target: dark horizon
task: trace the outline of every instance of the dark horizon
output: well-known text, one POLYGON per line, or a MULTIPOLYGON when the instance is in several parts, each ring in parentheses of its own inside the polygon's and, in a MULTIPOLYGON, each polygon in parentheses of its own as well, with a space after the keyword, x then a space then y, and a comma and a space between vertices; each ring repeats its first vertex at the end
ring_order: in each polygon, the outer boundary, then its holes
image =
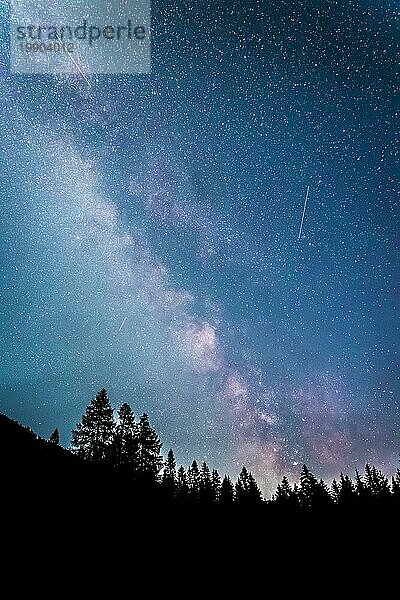
MULTIPOLYGON (((46 485, 51 486, 61 481, 66 493, 71 483, 85 471, 82 467, 102 467, 108 478, 112 472, 134 490, 138 497, 151 491, 160 502, 204 507, 220 504, 225 510, 234 505, 246 510, 256 507, 264 502, 275 505, 283 514, 299 518, 310 510, 312 514, 327 517, 335 507, 349 517, 354 517, 354 511, 376 511, 378 516, 387 509, 397 510, 397 504, 400 500, 400 466, 389 476, 366 461, 361 472, 356 468, 353 474, 341 472, 339 477, 330 482, 325 481, 303 464, 296 480, 290 480, 285 474, 269 498, 262 492, 263 486, 243 464, 236 480, 224 472, 219 472, 205 462, 199 464, 194 457, 187 466, 177 464, 173 449, 166 450, 155 429, 151 425, 145 412, 138 421, 133 410, 126 402, 117 409, 112 408, 106 389, 101 389, 88 405, 80 421, 72 432, 70 448, 64 448, 60 443, 59 429, 55 428, 48 439, 40 437, 27 425, 21 424, 0 412, 1 453, 5 467, 3 482, 8 493, 12 496, 16 493, 8 483, 7 477, 18 480, 23 472, 29 473, 32 459, 28 452, 29 445, 34 450, 43 449, 37 453, 33 452, 35 468, 29 477, 33 477, 29 486, 35 488, 35 479, 41 471, 41 465, 46 469, 46 444, 48 455, 55 449, 64 453, 52 457, 52 470, 47 473, 46 485), (143 424, 147 432, 147 440, 150 445, 146 455, 148 467, 140 466, 139 456, 143 424), (92 451, 96 444, 95 438, 100 435, 102 448, 96 459, 92 451), (63 472, 63 462, 68 466, 67 471, 63 472), (102 431, 107 431, 106 438, 102 437, 102 431), (138 441, 133 443, 132 435, 138 441)), ((39 475, 37 483, 39 487, 44 481, 39 475)), ((101 476, 101 469, 95 477, 101 476)))

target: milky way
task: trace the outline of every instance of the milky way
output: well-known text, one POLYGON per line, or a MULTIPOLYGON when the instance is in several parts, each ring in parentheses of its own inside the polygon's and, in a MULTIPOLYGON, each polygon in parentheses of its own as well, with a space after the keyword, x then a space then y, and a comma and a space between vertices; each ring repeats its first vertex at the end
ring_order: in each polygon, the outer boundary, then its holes
POLYGON ((57 425, 64 445, 69 446, 71 431, 96 392, 105 386, 115 407, 128 400, 137 414, 148 412, 163 441, 165 454, 171 446, 184 467, 195 458, 236 477, 243 463, 253 470, 267 494, 284 473, 295 479, 304 461, 320 476, 330 478, 344 470, 352 473, 368 459, 388 472, 398 463, 400 420, 398 361, 398 200, 396 138, 399 93, 398 62, 399 21, 395 3, 349 2, 255 2, 231 8, 231 3, 199 3, 178 8, 162 2, 153 3, 152 73, 147 75, 95 75, 19 76, 4 72, 1 77, 1 342, 2 346, 0 410, 47 437, 57 425), (308 185, 309 197, 301 237, 299 227, 308 185))

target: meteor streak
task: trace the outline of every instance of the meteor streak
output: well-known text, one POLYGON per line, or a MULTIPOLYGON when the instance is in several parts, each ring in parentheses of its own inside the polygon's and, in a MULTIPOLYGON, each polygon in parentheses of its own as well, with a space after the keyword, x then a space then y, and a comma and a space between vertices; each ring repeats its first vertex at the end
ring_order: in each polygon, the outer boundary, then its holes
POLYGON ((304 205, 303 210, 300 227, 298 237, 298 241, 301 237, 302 231, 305 214, 308 200, 310 186, 307 186, 307 190, 304 205))
POLYGON ((120 332, 127 319, 127 316, 125 316, 118 330, 118 332, 120 332))

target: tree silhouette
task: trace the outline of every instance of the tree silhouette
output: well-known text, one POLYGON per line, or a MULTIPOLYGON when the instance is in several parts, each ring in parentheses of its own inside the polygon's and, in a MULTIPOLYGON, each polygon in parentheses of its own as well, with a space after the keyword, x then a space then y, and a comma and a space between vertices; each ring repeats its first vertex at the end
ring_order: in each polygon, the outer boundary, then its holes
POLYGON ((359 471, 356 468, 356 476, 355 481, 356 479, 355 488, 357 496, 362 497, 365 492, 365 486, 359 471))
POLYGON ((197 501, 199 499, 201 478, 199 468, 196 460, 193 460, 192 465, 188 468, 187 475, 190 493, 190 497, 193 501, 197 501))
POLYGON ((358 470, 356 468, 355 473, 355 489, 357 496, 360 500, 365 500, 369 497, 369 493, 366 487, 358 470))
POLYGON ((284 475, 280 484, 278 484, 274 497, 274 500, 278 508, 285 511, 293 511, 299 507, 299 496, 296 488, 292 488, 287 477, 284 475))
POLYGON ((73 452, 83 459, 94 462, 110 462, 111 458, 112 444, 115 424, 113 418, 113 410, 110 404, 106 390, 102 388, 91 402, 82 418, 82 420, 72 432, 72 448, 73 452))
POLYGON ((241 505, 256 504, 261 501, 261 491, 260 491, 252 473, 248 471, 244 466, 239 475, 235 488, 235 498, 237 503, 241 505))
POLYGON ((377 501, 384 501, 390 497, 390 486, 388 480, 384 474, 378 469, 374 466, 371 467, 367 462, 365 469, 365 474, 364 478, 366 487, 369 492, 371 498, 377 501))
POLYGON ((190 494, 188 482, 185 470, 183 466, 180 466, 177 473, 176 496, 177 500, 181 503, 187 503, 190 494))
POLYGON ((162 479, 162 485, 165 492, 167 496, 167 498, 171 499, 175 497, 177 484, 176 463, 174 454, 172 449, 170 449, 167 456, 164 467, 162 479))
POLYGON ((340 474, 339 482, 333 481, 332 486, 332 495, 334 500, 339 506, 344 507, 351 507, 354 503, 356 496, 356 492, 354 484, 348 475, 340 474))
MULTIPOLYGON (((59 433, 57 427, 51 434, 48 442, 35 434, 28 427, 17 429, 21 446, 14 454, 18 473, 25 461, 28 466, 24 472, 42 473, 37 479, 43 483, 56 472, 55 465, 60 465, 60 482, 66 473, 73 473, 71 481, 83 486, 84 495, 93 489, 100 490, 112 489, 113 493, 134 489, 140 503, 156 500, 154 506, 160 506, 160 501, 167 501, 170 509, 175 505, 190 513, 195 510, 202 511, 208 516, 213 513, 206 509, 214 504, 227 510, 227 514, 249 514, 258 505, 264 514, 300 519, 304 518, 308 524, 321 515, 332 517, 335 510, 344 523, 353 521, 356 514, 369 519, 396 516, 400 502, 400 468, 395 472, 390 484, 386 475, 376 467, 367 463, 362 477, 357 469, 354 480, 341 472, 339 479, 334 479, 330 490, 322 479, 318 480, 306 465, 302 467, 298 484, 291 485, 287 477, 283 477, 270 501, 263 502, 261 492, 252 473, 243 465, 235 486, 227 474, 222 480, 216 469, 211 470, 205 461, 200 467, 195 459, 186 471, 181 465, 177 472, 174 451, 170 449, 164 464, 161 454, 161 442, 156 431, 144 413, 137 424, 133 410, 127 403, 123 403, 117 413, 118 419, 114 423, 113 412, 106 390, 102 388, 87 407, 81 421, 72 432, 72 452, 85 460, 80 461, 67 450, 60 448, 55 452, 49 444, 59 445, 59 433), (125 486, 125 482, 131 482, 134 473, 134 487, 125 486), (96 462, 95 469, 84 462, 96 462), (163 467, 162 478, 157 476, 163 467), (43 471, 39 465, 44 460, 43 471), (146 487, 146 482, 151 482, 151 486, 146 487)), ((0 414, 0 434, 2 423, 6 433, 0 439, 4 448, 14 447, 15 428, 8 431, 7 419, 0 414)))
POLYGON ((211 473, 209 468, 207 464, 203 462, 200 473, 199 499, 203 504, 211 504, 214 500, 214 496, 211 477, 211 473))
POLYGON ((118 412, 118 423, 116 426, 113 440, 114 452, 114 463, 118 468, 135 473, 139 467, 139 427, 135 420, 135 416, 133 410, 127 403, 123 403, 118 412))
POLYGON ((60 438, 58 428, 55 428, 49 438, 49 442, 55 444, 55 445, 59 445, 60 443, 60 438))
POLYGON ((262 498, 261 490, 260 490, 256 481, 252 473, 248 471, 248 493, 249 503, 254 504, 261 502, 262 498))
POLYGON ((315 494, 312 505, 313 509, 320 511, 326 510, 333 505, 333 500, 328 487, 324 480, 320 479, 318 482, 318 486, 315 494))
POLYGON ((302 507, 307 508, 311 508, 312 503, 318 484, 318 482, 316 478, 304 463, 301 471, 300 478, 300 494, 302 507))
POLYGON ((139 426, 139 440, 138 463, 138 470, 141 476, 153 481, 156 481, 157 476, 162 467, 163 460, 160 453, 161 451, 162 444, 155 429, 150 426, 147 414, 143 414, 140 419, 139 426))
POLYGON ((400 499, 400 469, 397 469, 395 474, 396 475, 392 477, 392 494, 395 500, 399 501, 400 499))
POLYGON ((293 493, 293 491, 290 485, 288 478, 284 475, 280 484, 278 484, 275 495, 275 499, 277 503, 286 504, 289 500, 293 493))
POLYGON ((334 478, 331 485, 331 491, 332 497, 335 503, 339 504, 339 499, 340 489, 339 485, 336 479, 334 478))
POLYGON ((234 487, 232 481, 228 475, 224 475, 221 486, 219 497, 219 503, 226 507, 232 505, 234 501, 234 487))
POLYGON ((213 499, 214 502, 218 502, 219 500, 221 488, 221 478, 217 470, 213 469, 211 477, 211 483, 213 499))
POLYGON ((299 495, 302 508, 307 509, 311 509, 319 511, 327 507, 331 504, 332 500, 327 487, 323 480, 318 481, 314 474, 310 471, 306 465, 303 465, 300 476, 300 484, 299 495))

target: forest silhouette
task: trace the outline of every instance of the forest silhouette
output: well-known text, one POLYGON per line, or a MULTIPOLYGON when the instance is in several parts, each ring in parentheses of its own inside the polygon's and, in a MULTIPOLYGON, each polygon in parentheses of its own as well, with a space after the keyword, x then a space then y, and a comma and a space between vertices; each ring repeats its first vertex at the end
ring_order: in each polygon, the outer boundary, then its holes
MULTIPOLYGON (((105 580, 114 598, 116 586, 124 593, 132 570, 139 576, 152 570, 162 586, 175 590, 183 576, 178 570, 171 582, 168 574, 179 565, 185 565, 187 580, 191 580, 193 568, 206 566, 217 577, 222 565, 234 588, 237 576, 248 593, 266 571, 274 579, 307 569, 325 580, 333 574, 342 575, 346 569, 380 560, 386 566, 394 556, 392 548, 396 539, 400 506, 400 469, 389 479, 376 467, 366 464, 363 473, 355 472, 354 478, 342 473, 329 487, 303 464, 297 482, 292 484, 285 475, 269 500, 263 497, 254 475, 243 465, 236 481, 203 463, 192 461, 189 467, 177 466, 172 448, 163 457, 161 440, 145 413, 137 420, 131 407, 126 402, 115 412, 105 389, 101 389, 91 402, 73 431, 70 449, 61 447, 58 427, 46 440, 17 422, 0 413, 0 428, 2 543, 12 570, 21 565, 29 565, 40 579, 61 582, 66 575, 74 583, 84 572, 90 589, 94 586, 104 595, 105 580)), ((199 584, 205 589, 210 585, 200 577, 199 584)))
POLYGON ((70 450, 61 447, 58 428, 54 430, 47 441, 39 437, 28 427, 24 427, 4 415, 0 415, 2 478, 12 507, 29 494, 29 510, 52 511, 56 497, 60 506, 67 506, 79 512, 80 508, 95 503, 101 498, 102 505, 113 507, 127 504, 139 511, 149 509, 212 515, 222 519, 234 515, 236 519, 244 515, 273 523, 329 520, 354 521, 362 522, 366 518, 380 522, 396 515, 400 507, 400 469, 389 479, 377 467, 366 464, 363 474, 356 471, 353 478, 343 473, 329 485, 316 477, 306 465, 302 466, 298 482, 291 484, 285 475, 270 499, 265 499, 253 474, 244 465, 236 481, 232 481, 228 474, 221 475, 204 462, 200 465, 194 459, 189 467, 177 466, 173 449, 163 458, 160 438, 144 413, 137 422, 131 405, 124 402, 115 414, 106 390, 102 388, 91 402, 73 432, 70 450))

